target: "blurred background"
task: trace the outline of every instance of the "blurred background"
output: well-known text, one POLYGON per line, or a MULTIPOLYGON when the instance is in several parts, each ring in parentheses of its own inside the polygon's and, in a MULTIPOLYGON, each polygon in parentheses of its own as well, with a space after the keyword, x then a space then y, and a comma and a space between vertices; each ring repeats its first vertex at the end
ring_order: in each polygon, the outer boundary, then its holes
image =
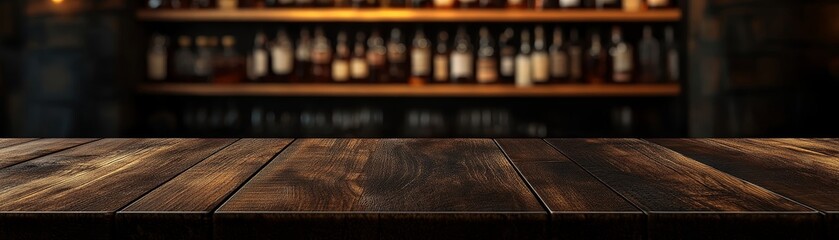
POLYGON ((839 136, 839 8, 836 0, 580 0, 411 0, 233 0, 1 0, 0 5, 0 136, 7 137, 834 137, 839 136))

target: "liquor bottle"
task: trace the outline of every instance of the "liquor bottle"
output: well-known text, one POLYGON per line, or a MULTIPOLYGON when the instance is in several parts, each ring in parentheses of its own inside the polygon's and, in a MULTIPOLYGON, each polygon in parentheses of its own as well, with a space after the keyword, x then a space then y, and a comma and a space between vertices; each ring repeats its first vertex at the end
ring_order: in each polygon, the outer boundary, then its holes
POLYGON ((321 27, 317 27, 315 30, 315 35, 312 50, 312 77, 314 82, 331 82, 331 73, 332 51, 330 43, 321 27))
POLYGON ((657 82, 661 80, 662 67, 661 66, 661 46, 658 40, 655 39, 652 32, 652 28, 646 25, 643 29, 643 36, 638 45, 639 69, 639 82, 657 82))
POLYGON ((504 1, 502 0, 478 0, 478 7, 483 9, 484 8, 500 8, 504 7, 504 1))
POLYGON ((306 82, 311 80, 312 60, 311 54, 312 52, 312 45, 311 38, 309 32, 307 28, 301 28, 300 33, 300 38, 298 42, 297 47, 295 50, 295 68, 294 72, 296 77, 292 81, 299 82, 306 82))
POLYGON ((433 6, 432 0, 411 0, 411 7, 414 8, 429 8, 433 6))
POLYGON ((386 67, 387 49, 384 44, 384 41, 377 30, 373 30, 370 37, 367 40, 367 62, 369 66, 369 82, 383 82, 387 81, 387 76, 388 72, 386 67))
POLYGON ((670 1, 668 0, 646 0, 646 5, 647 3, 648 8, 652 9, 659 8, 666 8, 671 7, 670 5, 670 1))
POLYGON ((208 0, 192 0, 191 5, 192 8, 198 8, 202 9, 215 8, 215 6, 214 1, 208 0))
POLYGON ((288 81, 291 76, 294 69, 294 58, 293 45, 285 29, 278 29, 275 40, 270 47, 271 77, 273 81, 288 81))
POLYGON ((260 82, 265 81, 268 74, 268 52, 266 49, 266 37, 264 33, 258 32, 254 38, 254 44, 252 50, 249 55, 248 64, 247 62, 248 70, 248 79, 251 81, 256 81, 260 82))
POLYGON ((156 81, 162 81, 166 80, 167 74, 167 60, 166 37, 156 34, 151 37, 151 43, 148 50, 147 57, 147 76, 149 80, 156 81))
POLYGON ((234 36, 227 35, 222 37, 221 44, 222 42, 222 50, 221 52, 214 62, 214 83, 234 83, 242 81, 246 77, 245 60, 235 49, 235 44, 236 42, 234 36))
POLYGON ((413 85, 420 85, 428 82, 431 71, 431 42, 426 37, 422 29, 417 29, 412 42, 412 46, 410 55, 411 59, 411 75, 409 83, 413 85))
POLYGON ((148 0, 146 6, 150 9, 159 9, 167 7, 170 4, 165 0, 148 0))
POLYGON ((194 77, 194 73, 195 55, 191 49, 191 45, 192 41, 189 36, 180 36, 178 42, 179 47, 174 54, 174 62, 175 78, 179 81, 187 82, 191 81, 194 77))
POLYGON ((531 57, 530 55, 531 51, 529 31, 527 29, 523 29, 521 35, 521 43, 519 52, 516 58, 515 71, 515 85, 518 87, 528 87, 533 85, 532 77, 531 73, 532 69, 531 64, 531 57))
POLYGON ((449 9, 453 8, 455 4, 455 0, 433 0, 433 4, 434 8, 443 9, 449 9))
POLYGON ((580 3, 584 0, 559 0, 559 8, 567 9, 574 8, 580 8, 582 7, 582 3, 580 3))
POLYGON ((586 53, 586 80, 591 83, 600 83, 604 82, 606 75, 606 71, 605 67, 606 61, 606 53, 604 49, 601 42, 600 33, 594 32, 591 37, 591 42, 589 48, 586 53))
POLYGON ((390 33, 390 38, 387 45, 388 76, 387 74, 388 82, 407 82, 408 78, 408 71, 409 67, 407 54, 407 46, 403 43, 401 31, 399 28, 393 28, 390 33))
POLYGON ((455 83, 469 83, 474 82, 474 74, 473 69, 474 65, 473 56, 473 50, 467 33, 464 26, 460 26, 456 33, 454 46, 450 58, 451 80, 455 83))
POLYGON ((224 10, 232 10, 237 8, 238 2, 237 0, 217 0, 218 5, 217 3, 219 9, 224 10))
POLYGON ((622 0, 595 0, 595 4, 597 9, 618 9, 622 8, 622 4, 619 2, 622 0))
POLYGON ((350 77, 350 52, 349 47, 347 44, 347 37, 345 31, 340 31, 337 36, 337 43, 335 49, 335 55, 334 59, 332 63, 332 80, 335 82, 348 82, 350 77))
POLYGON ((448 39, 448 34, 444 31, 440 31, 438 35, 436 49, 433 61, 433 82, 438 83, 442 83, 449 82, 449 51, 447 43, 448 39))
POLYGON ((534 83, 540 84, 544 84, 549 82, 549 57, 546 48, 544 33, 543 27, 540 25, 535 27, 534 32, 535 39, 531 56, 531 78, 534 83))
POLYGON ((570 33, 570 38, 567 44, 568 46, 567 51, 569 58, 569 81, 571 82, 578 83, 583 82, 583 48, 579 41, 579 35, 577 29, 572 29, 570 33))
POLYGON ((563 38, 562 29, 558 27, 554 28, 552 44, 549 51, 550 53, 550 78, 552 82, 565 82, 569 80, 570 70, 570 58, 568 52, 569 48, 563 38))
POLYGON ((623 41, 620 27, 615 26, 612 30, 611 45, 609 51, 609 55, 607 67, 607 77, 609 77, 609 82, 618 83, 627 83, 632 81, 634 69, 633 64, 633 51, 631 46, 627 43, 623 41))
POLYGON ((188 8, 192 5, 191 4, 189 0, 169 0, 169 7, 173 9, 183 9, 188 8))
POLYGON ((629 12, 634 12, 641 11, 645 9, 644 1, 642 0, 622 0, 623 6, 623 10, 629 12))
POLYGON ((350 75, 352 82, 367 82, 369 78, 369 66, 366 59, 366 51, 364 45, 366 38, 364 32, 358 32, 356 35, 356 39, 354 45, 353 53, 350 62, 350 75))
POLYGON ((205 82, 209 82, 212 77, 212 50, 208 46, 208 38, 205 36, 197 36, 195 40, 196 48, 196 55, 194 65, 194 73, 196 81, 205 82))
POLYGON ((489 31, 486 27, 482 27, 479 31, 479 47, 477 53, 476 76, 476 81, 481 84, 498 83, 498 54, 496 50, 489 31))
POLYGON ((514 32, 512 28, 506 28, 499 38, 500 57, 499 64, 499 73, 501 82, 508 83, 513 83, 515 75, 515 66, 516 48, 512 42, 514 36, 514 32))
POLYGON ((528 7, 527 5, 527 1, 529 0, 507 0, 506 3, 506 8, 511 9, 524 9, 528 7))
POLYGON ((457 0, 458 2, 458 7, 461 8, 465 9, 472 8, 477 8, 479 4, 478 5, 478 0, 457 0))
POLYGON ((673 28, 669 26, 665 28, 665 45, 666 73, 665 80, 669 82, 678 82, 680 79, 680 58, 679 49, 674 36, 674 32, 673 28))
POLYGON ((558 0, 532 0, 533 8, 533 9, 538 11, 541 10, 550 9, 554 9, 558 7, 558 0))

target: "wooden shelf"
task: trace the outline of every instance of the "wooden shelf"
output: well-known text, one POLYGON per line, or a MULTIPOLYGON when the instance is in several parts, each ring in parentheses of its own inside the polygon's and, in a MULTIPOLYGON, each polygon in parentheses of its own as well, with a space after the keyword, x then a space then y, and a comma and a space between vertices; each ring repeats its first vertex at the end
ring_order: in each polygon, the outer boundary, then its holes
POLYGON ((681 20, 681 11, 677 9, 654 10, 639 12, 626 12, 619 10, 548 10, 542 11, 522 10, 484 9, 465 10, 411 9, 354 9, 339 8, 335 9, 249 9, 227 10, 141 10, 137 12, 137 18, 142 21, 175 22, 252 22, 256 21, 271 22, 674 22, 681 20))
POLYGON ((602 84, 566 84, 535 86, 521 89, 511 85, 439 85, 413 86, 402 84, 293 84, 271 83, 232 84, 226 85, 191 83, 161 83, 159 84, 143 84, 138 87, 139 93, 157 95, 216 96, 275 96, 298 97, 668 97, 679 96, 681 92, 680 84, 638 84, 624 85, 602 84))

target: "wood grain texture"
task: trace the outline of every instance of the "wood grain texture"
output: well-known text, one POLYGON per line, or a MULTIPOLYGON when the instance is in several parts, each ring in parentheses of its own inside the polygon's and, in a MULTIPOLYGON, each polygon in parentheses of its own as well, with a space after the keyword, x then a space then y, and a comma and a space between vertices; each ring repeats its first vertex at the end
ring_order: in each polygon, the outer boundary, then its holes
POLYGON ((512 161, 552 214, 552 234, 555 239, 640 239, 645 236, 645 214, 541 139, 496 139, 498 144, 512 161))
POLYGON ((27 142, 36 140, 36 138, 0 138, 0 148, 2 148, 19 144, 27 142))
POLYGON ((40 139, 19 144, 3 148, 0 148, 0 169, 52 153, 83 144, 96 140, 97 139, 40 139))
POLYGON ((780 239, 815 238, 820 236, 818 225, 821 218, 818 213, 776 194, 698 162, 661 146, 637 139, 554 139, 549 141, 563 153, 648 214, 649 239, 687 238, 692 239, 712 239, 723 238, 746 239, 767 238, 780 239))
POLYGON ((111 231, 100 229, 103 224, 111 229, 114 212, 220 149, 233 141, 226 139, 105 139, 32 160, 0 170, 0 234, 0 239, 51 239, 55 236, 62 236, 58 239, 109 238, 111 231), (86 225, 68 229, 61 228, 55 229, 43 228, 36 222, 22 226, 15 221, 20 214, 34 212, 60 223, 75 224, 79 215, 66 213, 78 213, 85 217, 91 214, 102 217, 86 225))
POLYGON ((220 239, 247 237, 262 238, 285 237, 332 238, 330 234, 338 234, 343 238, 381 237, 414 239, 437 238, 543 238, 547 214, 492 140, 481 139, 301 139, 294 142, 223 205, 214 216, 216 237, 220 239), (256 230, 262 235, 244 235, 256 230), (432 231, 433 226, 442 227, 440 231, 432 231), (397 221, 402 225, 391 225, 397 221), (279 224, 296 222, 300 224, 279 224))
MULTIPOLYGON (((839 211, 839 147, 834 140, 800 139, 652 139, 650 141, 674 150, 698 161, 768 189, 823 212, 828 215, 828 220, 837 218, 833 216, 839 211)), ((831 220, 827 224, 834 238, 839 236, 839 221, 831 220)))
POLYGON ((285 147, 290 143, 292 139, 241 139, 213 155, 149 193, 117 213, 119 239, 161 239, 165 238, 188 239, 211 239, 211 212, 220 206, 222 202, 285 147))

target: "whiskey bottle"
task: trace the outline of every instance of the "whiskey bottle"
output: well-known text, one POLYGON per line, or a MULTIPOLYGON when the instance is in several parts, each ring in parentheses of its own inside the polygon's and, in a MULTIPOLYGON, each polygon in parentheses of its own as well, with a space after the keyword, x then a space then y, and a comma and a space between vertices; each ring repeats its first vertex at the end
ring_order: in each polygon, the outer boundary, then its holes
POLYGON ((531 56, 531 78, 534 83, 540 84, 544 84, 549 82, 549 58, 548 54, 546 50, 544 32, 543 27, 540 25, 535 27, 534 32, 535 39, 531 56))
POLYGON ((194 77, 194 73, 195 55, 191 49, 191 45, 192 41, 190 37, 186 36, 180 36, 178 40, 178 44, 179 48, 175 51, 174 56, 174 63, 175 77, 178 81, 187 82, 192 81, 194 77))
POLYGON ((661 75, 662 71, 661 64, 661 46, 658 40, 653 37, 652 28, 646 25, 643 29, 643 36, 638 44, 639 70, 639 82, 657 82, 661 80, 661 75))
POLYGON ((478 0, 457 0, 458 2, 458 7, 461 8, 466 9, 473 8, 477 8, 479 4, 478 5, 478 0))
POLYGON ((476 81, 481 84, 498 83, 498 66, 497 62, 498 60, 497 53, 489 31, 486 27, 482 27, 479 31, 479 47, 477 52, 476 81))
POLYGON ((570 33, 570 39, 566 45, 568 45, 567 52, 569 59, 569 81, 571 82, 578 83, 583 82, 583 48, 579 41, 579 35, 577 29, 572 29, 570 33))
POLYGON ((523 29, 521 35, 521 43, 518 55, 516 56, 515 73, 515 85, 518 87, 528 87, 533 85, 532 75, 531 58, 531 51, 529 31, 527 29, 523 29))
POLYGON ((665 28, 665 46, 666 72, 666 76, 665 80, 669 82, 678 82, 680 79, 680 58, 679 49, 674 36, 674 32, 673 28, 669 26, 665 28))
POLYGON ((528 8, 527 0, 507 0, 506 3, 506 8, 511 9, 523 9, 528 8))
POLYGON ((332 51, 330 43, 321 27, 316 27, 314 41, 312 49, 312 81, 317 82, 330 82, 331 74, 332 51))
POLYGON ((623 41, 620 27, 615 26, 612 30, 611 45, 609 52, 607 74, 611 83, 627 83, 632 81, 634 69, 633 62, 633 51, 631 46, 627 43, 623 41))
POLYGON ((393 28, 390 33, 390 38, 387 45, 388 74, 386 77, 388 78, 388 82, 407 82, 407 78, 409 66, 407 62, 407 48, 403 41, 401 30, 398 28, 393 28))
POLYGON ((442 83, 449 82, 449 58, 448 39, 448 34, 444 31, 440 31, 438 35, 436 49, 433 61, 433 81, 436 83, 442 83))
POLYGON ((634 12, 641 11, 645 9, 644 1, 642 0, 622 0, 623 6, 623 10, 629 12, 634 12))
POLYGON ((235 49, 236 42, 234 36, 227 35, 222 37, 221 44, 222 42, 222 50, 214 64, 214 83, 234 83, 242 81, 246 77, 245 60, 235 49))
POLYGON ((453 8, 455 4, 455 0, 433 0, 433 4, 434 8, 443 9, 449 9, 453 8))
POLYGON ((670 1, 668 0, 646 0, 647 7, 652 9, 659 8, 666 8, 671 7, 670 5, 670 1))
POLYGON ((209 82, 212 77, 212 50, 208 46, 208 38, 205 36, 197 36, 195 40, 196 46, 196 55, 194 65, 194 73, 196 81, 205 82, 209 82))
POLYGON ((334 59, 332 63, 332 80, 335 82, 348 82, 350 77, 350 52, 349 47, 347 44, 347 37, 345 31, 340 31, 337 36, 337 43, 335 49, 335 55, 334 59))
POLYGON ((249 55, 248 64, 247 62, 248 70, 248 79, 251 81, 255 81, 260 82, 265 81, 268 74, 268 52, 266 49, 266 37, 264 33, 259 32, 255 35, 253 48, 249 55))
POLYGON ((500 81, 506 83, 513 83, 515 75, 515 68, 516 48, 512 42, 514 35, 514 31, 510 28, 506 28, 499 38, 499 46, 500 50, 499 69, 500 81))
POLYGON ((373 30, 370 37, 367 40, 367 62, 369 66, 369 82, 383 82, 387 81, 387 76, 388 72, 386 66, 387 50, 384 44, 384 41, 377 30, 373 30))
POLYGON ((307 28, 301 28, 300 33, 300 38, 298 42, 297 47, 295 50, 295 65, 294 63, 295 71, 294 69, 295 76, 292 80, 296 82, 304 82, 311 81, 312 59, 311 55, 312 51, 312 46, 311 37, 307 28))
POLYGON ((413 85, 420 85, 428 82, 429 81, 431 66, 431 42, 426 37, 422 29, 417 29, 412 42, 412 46, 410 55, 411 59, 411 75, 409 83, 413 85))
POLYGON ((274 41, 270 48, 271 60, 270 58, 271 66, 271 74, 274 81, 288 81, 291 76, 294 69, 294 58, 293 45, 285 29, 278 30, 274 41))
POLYGON ((582 6, 581 0, 559 0, 559 8, 568 9, 577 8, 581 8, 582 6))
POLYGON ((356 39, 354 45, 353 53, 350 62, 350 75, 351 81, 356 83, 367 82, 369 78, 369 66, 366 59, 366 51, 364 45, 366 41, 366 35, 362 32, 358 32, 356 35, 356 39))
POLYGON ((453 50, 451 54, 450 60, 451 78, 453 83, 469 83, 474 82, 474 77, 473 66, 474 68, 472 47, 468 36, 466 32, 465 27, 461 26, 457 31, 453 50))
POLYGON ((149 80, 156 81, 162 81, 166 80, 167 74, 167 60, 166 37, 156 34, 151 37, 151 43, 148 50, 147 57, 147 76, 149 80))
POLYGON ((591 83, 600 83, 604 82, 606 75, 606 53, 601 42, 600 33, 594 32, 591 37, 591 42, 589 48, 586 53, 586 80, 591 83))
POLYGON ((550 53, 550 78, 552 82, 566 82, 569 78, 570 73, 569 72, 570 66, 569 62, 568 46, 565 42, 563 38, 562 29, 558 27, 554 28, 552 44, 549 51, 550 53))
POLYGON ((622 0, 595 0, 596 8, 599 9, 618 9, 622 8, 622 4, 619 2, 622 0))

